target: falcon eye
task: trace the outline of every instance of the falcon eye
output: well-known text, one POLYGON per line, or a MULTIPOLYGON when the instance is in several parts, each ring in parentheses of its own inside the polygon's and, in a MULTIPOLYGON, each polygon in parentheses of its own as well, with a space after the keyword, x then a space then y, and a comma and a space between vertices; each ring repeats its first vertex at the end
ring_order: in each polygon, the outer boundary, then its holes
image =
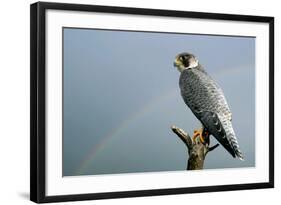
POLYGON ((184 56, 181 56, 180 59, 181 60, 183 61, 185 58, 184 56))

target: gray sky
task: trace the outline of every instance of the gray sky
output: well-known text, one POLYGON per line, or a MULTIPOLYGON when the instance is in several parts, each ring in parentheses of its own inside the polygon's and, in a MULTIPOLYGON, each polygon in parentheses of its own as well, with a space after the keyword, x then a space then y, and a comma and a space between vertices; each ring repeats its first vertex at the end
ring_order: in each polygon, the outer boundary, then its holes
MULTIPOLYGON (((179 34, 115 31, 64 28, 64 111, 63 176, 78 175, 107 174, 137 172, 166 171, 185 170, 187 161, 187 151, 184 144, 170 130, 170 126, 174 124, 192 134, 194 129, 201 126, 199 122, 184 103, 180 95, 178 83, 180 73, 173 67, 173 62, 176 55, 181 52, 189 52, 195 54, 208 73, 216 80, 223 90, 233 115, 233 124, 245 161, 233 159, 221 145, 214 151, 208 154, 205 163, 205 169, 212 168, 230 168, 255 166, 255 38, 179 34)), ((212 136, 211 143, 217 143, 212 136)))

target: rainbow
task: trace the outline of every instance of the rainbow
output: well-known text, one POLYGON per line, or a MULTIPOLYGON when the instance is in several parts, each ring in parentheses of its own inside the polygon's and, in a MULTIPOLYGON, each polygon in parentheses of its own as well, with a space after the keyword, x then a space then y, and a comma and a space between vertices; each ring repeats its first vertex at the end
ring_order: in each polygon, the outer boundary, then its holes
POLYGON ((110 131, 107 135, 103 137, 101 141, 93 146, 88 153, 81 163, 78 168, 75 172, 78 176, 79 175, 83 174, 85 170, 86 170, 97 155, 99 153, 109 144, 112 139, 114 139, 135 121, 141 118, 147 113, 148 113, 152 110, 159 104, 166 100, 171 99, 179 95, 179 88, 175 88, 165 93, 154 98, 138 110, 130 115, 116 127, 110 131))

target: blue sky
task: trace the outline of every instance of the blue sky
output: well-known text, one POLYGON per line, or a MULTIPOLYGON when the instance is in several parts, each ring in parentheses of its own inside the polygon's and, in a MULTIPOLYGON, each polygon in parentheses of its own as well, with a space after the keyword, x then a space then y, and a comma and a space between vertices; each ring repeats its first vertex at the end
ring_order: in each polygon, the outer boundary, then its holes
MULTIPOLYGON (((193 115, 183 101, 180 95, 178 81, 180 73, 173 66, 173 62, 176 55, 181 52, 189 52, 195 54, 208 73, 216 80, 223 90, 233 115, 233 125, 242 151, 245 157, 245 162, 234 159, 221 146, 207 156, 205 163, 205 169, 212 168, 225 168, 250 167, 255 165, 255 38, 239 37, 200 35, 102 30, 64 28, 64 103, 63 176, 76 175, 108 174, 121 173, 183 170, 186 168, 187 154, 185 146, 170 130, 170 126, 174 124, 193 134, 193 129, 200 127, 200 123, 193 115)), ((216 139, 212 138, 211 143, 216 143, 216 139)))

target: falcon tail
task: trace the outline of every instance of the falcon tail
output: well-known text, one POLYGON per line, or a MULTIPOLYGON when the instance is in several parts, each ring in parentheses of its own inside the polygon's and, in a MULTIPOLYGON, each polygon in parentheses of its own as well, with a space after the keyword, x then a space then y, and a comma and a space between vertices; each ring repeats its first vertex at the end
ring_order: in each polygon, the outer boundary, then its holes
MULTIPOLYGON (((229 148, 231 149, 232 153, 233 158, 234 157, 238 157, 240 160, 244 160, 242 153, 240 150, 237 139, 235 135, 235 133, 233 129, 231 121, 228 120, 224 121, 224 125, 226 122, 226 126, 223 126, 227 128, 225 130, 226 138, 228 141, 230 146, 229 148)), ((229 152, 230 150, 227 149, 229 152)))
POLYGON ((244 161, 244 159, 241 151, 240 151, 238 143, 235 136, 231 135, 229 138, 231 142, 230 143, 235 154, 234 158, 235 157, 237 157, 241 160, 244 161))
POLYGON ((228 135, 227 137, 223 138, 214 136, 227 151, 235 158, 237 157, 238 158, 243 161, 244 159, 241 151, 240 151, 238 143, 235 136, 233 135, 228 135))

